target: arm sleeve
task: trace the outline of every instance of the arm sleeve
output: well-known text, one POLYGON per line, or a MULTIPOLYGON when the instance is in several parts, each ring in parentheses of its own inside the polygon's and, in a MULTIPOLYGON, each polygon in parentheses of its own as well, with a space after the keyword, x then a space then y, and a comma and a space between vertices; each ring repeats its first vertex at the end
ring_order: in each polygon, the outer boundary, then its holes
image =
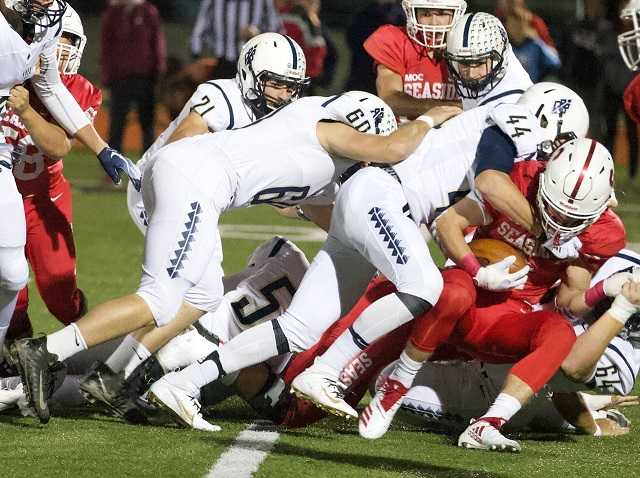
POLYGON ((482 135, 476 151, 476 166, 475 176, 486 170, 495 170, 503 172, 507 174, 511 172, 517 154, 516 147, 508 136, 497 126, 493 126, 485 129, 482 135))
POLYGON ((363 44, 364 48, 377 64, 383 65, 398 74, 404 75, 406 69, 404 64, 401 44, 397 41, 397 37, 393 33, 394 26, 382 26, 368 37, 363 44))
POLYGON ((31 81, 37 95, 44 105, 60 126, 62 126, 70 135, 74 136, 77 131, 90 124, 90 120, 86 115, 75 99, 61 81, 57 67, 56 52, 57 38, 52 40, 43 51, 41 64, 43 69, 40 74, 33 77, 31 81))

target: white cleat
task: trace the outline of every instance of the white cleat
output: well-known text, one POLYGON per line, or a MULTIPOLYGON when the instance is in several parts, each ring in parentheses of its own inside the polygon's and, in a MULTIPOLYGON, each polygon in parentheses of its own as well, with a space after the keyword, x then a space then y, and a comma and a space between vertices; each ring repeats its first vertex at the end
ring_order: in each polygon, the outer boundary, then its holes
POLYGON ((26 398, 20 377, 9 377, 5 378, 0 378, 0 412, 6 410, 19 406, 19 401, 26 400, 26 398))
POLYGON ((499 419, 487 417, 483 417, 476 420, 473 420, 463 433, 458 437, 458 446, 462 448, 504 452, 512 452, 516 453, 521 451, 521 447, 519 443, 504 436, 496 425, 499 419))
POLYGON ((205 420, 200 412, 201 406, 197 398, 198 394, 193 392, 193 386, 190 391, 171 383, 177 374, 171 373, 166 375, 154 383, 150 389, 148 395, 148 401, 171 416, 175 422, 180 425, 203 431, 214 432, 220 431, 221 427, 210 423, 205 420))
POLYGON ((401 383, 395 380, 387 378, 382 385, 377 391, 374 397, 367 407, 361 413, 359 419, 359 432, 362 437, 368 439, 377 439, 382 437, 388 430, 398 409, 400 408, 404 397, 408 393, 408 388, 401 383))
POLYGON ((318 407, 327 412, 345 418, 357 418, 359 414, 344 400, 345 388, 338 379, 332 378, 333 373, 326 367, 316 363, 300 374, 294 379, 291 385, 291 393, 302 399, 310 400, 318 407))

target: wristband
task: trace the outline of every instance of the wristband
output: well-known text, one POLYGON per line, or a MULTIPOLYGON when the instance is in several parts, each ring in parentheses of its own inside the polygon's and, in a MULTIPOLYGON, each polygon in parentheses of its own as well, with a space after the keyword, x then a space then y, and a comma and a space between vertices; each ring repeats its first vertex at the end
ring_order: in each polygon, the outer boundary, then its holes
POLYGON ((415 119, 417 120, 415 121, 421 121, 425 123, 431 128, 435 127, 435 122, 433 118, 428 115, 424 114, 415 119))
POLYGON ((475 277, 479 269, 482 267, 476 256, 472 253, 468 253, 459 261, 458 265, 471 275, 471 277, 475 277))
POLYGON ((602 300, 606 298, 606 295, 604 289, 604 281, 600 281, 592 287, 584 292, 584 297, 585 303, 588 307, 592 308, 593 307, 602 300))
POLYGON ((638 312, 640 308, 640 306, 633 304, 625 297, 622 295, 617 295, 611 306, 607 312, 611 317, 620 322, 624 325, 630 316, 638 312))

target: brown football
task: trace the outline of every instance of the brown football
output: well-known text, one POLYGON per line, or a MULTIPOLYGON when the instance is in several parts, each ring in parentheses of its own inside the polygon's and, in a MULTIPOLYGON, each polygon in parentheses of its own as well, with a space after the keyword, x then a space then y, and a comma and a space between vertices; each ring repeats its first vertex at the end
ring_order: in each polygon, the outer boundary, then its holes
POLYGON ((512 246, 500 240, 494 239, 476 239, 469 243, 469 245, 483 267, 500 261, 507 257, 512 255, 516 257, 515 263, 511 266, 510 271, 512 273, 527 265, 527 261, 521 251, 516 249, 512 246))

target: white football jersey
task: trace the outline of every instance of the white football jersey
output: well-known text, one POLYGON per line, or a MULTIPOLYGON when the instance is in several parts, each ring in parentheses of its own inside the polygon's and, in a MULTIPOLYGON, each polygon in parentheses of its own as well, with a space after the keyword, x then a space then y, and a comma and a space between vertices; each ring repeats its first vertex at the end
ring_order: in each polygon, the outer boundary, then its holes
POLYGON ((183 107, 180 113, 158 137, 145 153, 138 163, 138 167, 145 168, 149 166, 149 160, 159 149, 163 147, 181 122, 189 115, 192 110, 196 111, 206 123, 211 132, 215 132, 240 128, 252 123, 256 119, 254 113, 245 103, 238 83, 236 79, 223 79, 204 82, 198 86, 196 90, 183 107))
MULTIPOLYGON (((640 369, 640 343, 628 340, 626 328, 621 334, 612 340, 599 360, 591 378, 587 382, 588 388, 595 388, 609 392, 625 395, 631 393, 635 385, 635 381, 640 369)), ((627 249, 623 249, 603 265, 594 276, 591 283, 592 286, 614 274, 640 265, 640 254, 627 249)), ((583 334, 597 318, 590 314, 584 318, 568 317, 574 326, 575 335, 583 334)))
POLYGON ((235 183, 235 195, 224 209, 261 204, 269 204, 282 207, 298 204, 320 195, 326 194, 339 177, 354 161, 333 159, 320 144, 316 132, 317 123, 322 120, 336 120, 337 116, 331 109, 330 104, 333 98, 319 97, 308 97, 297 100, 243 128, 198 136, 181 141, 179 146, 199 151, 207 151, 207 155, 187 155, 183 158, 174 158, 168 153, 166 159, 174 162, 184 174, 205 190, 210 177, 218 177, 223 169, 235 183))
POLYGON ((478 106, 493 105, 500 103, 515 103, 519 98, 533 83, 530 77, 514 53, 510 44, 508 45, 505 57, 506 67, 506 71, 504 76, 494 88, 481 95, 477 98, 462 98, 463 110, 468 110, 478 106))

